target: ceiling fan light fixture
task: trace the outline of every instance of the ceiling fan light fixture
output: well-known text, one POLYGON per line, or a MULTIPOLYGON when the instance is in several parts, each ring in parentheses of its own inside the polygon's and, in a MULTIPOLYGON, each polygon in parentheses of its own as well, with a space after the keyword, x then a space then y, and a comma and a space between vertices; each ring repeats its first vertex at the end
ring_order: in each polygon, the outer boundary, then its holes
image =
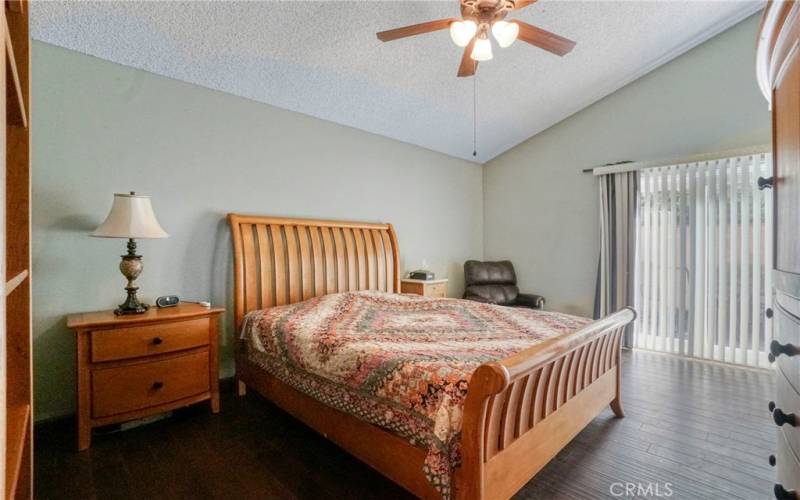
POLYGON ((477 31, 477 25, 474 21, 468 20, 462 21, 455 21, 450 24, 450 35, 453 42, 460 47, 466 47, 475 35, 477 31))
POLYGON ((492 33, 501 48, 506 48, 513 44, 513 42, 517 39, 519 32, 519 26, 516 22, 496 21, 492 27, 492 33))
POLYGON ((476 40, 471 53, 470 56, 472 60, 481 62, 491 60, 493 57, 491 42, 485 35, 482 37, 480 37, 476 40))

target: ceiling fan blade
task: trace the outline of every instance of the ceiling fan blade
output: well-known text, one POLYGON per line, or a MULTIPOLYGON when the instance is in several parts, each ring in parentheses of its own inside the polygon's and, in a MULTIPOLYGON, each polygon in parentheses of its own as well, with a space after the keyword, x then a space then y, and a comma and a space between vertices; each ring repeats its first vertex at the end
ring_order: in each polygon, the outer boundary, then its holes
POLYGON ((382 41, 386 42, 398 39, 422 34, 440 30, 447 29, 452 22, 457 21, 457 19, 442 19, 408 26, 385 31, 377 33, 377 38, 382 41))
POLYGON ((519 29, 518 39, 548 51, 559 56, 563 56, 570 52, 576 44, 574 41, 537 27, 518 20, 513 20, 519 25, 519 29))
POLYGON ((476 71, 477 71, 478 61, 474 61, 470 56, 477 38, 478 37, 474 37, 465 48, 459 68, 457 76, 460 77, 467 77, 475 75, 476 71))
POLYGON ((514 3, 514 10, 518 10, 527 7, 532 4, 537 2, 537 0, 515 0, 514 3))

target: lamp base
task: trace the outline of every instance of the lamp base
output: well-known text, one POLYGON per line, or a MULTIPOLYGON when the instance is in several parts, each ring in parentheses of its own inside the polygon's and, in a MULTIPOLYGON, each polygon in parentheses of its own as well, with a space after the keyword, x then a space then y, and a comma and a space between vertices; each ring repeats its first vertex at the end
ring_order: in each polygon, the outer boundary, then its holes
POLYGON ((113 312, 117 315, 143 314, 150 308, 147 304, 141 303, 138 299, 136 293, 139 289, 135 284, 135 280, 140 274, 143 268, 141 260, 141 255, 136 254, 136 242, 130 238, 127 245, 128 253, 122 256, 122 260, 119 267, 121 272, 127 278, 128 283, 125 289, 127 293, 127 297, 124 303, 119 305, 117 309, 113 312))
POLYGON ((126 287, 127 297, 124 303, 119 305, 117 309, 114 310, 115 315, 120 315, 143 314, 149 310, 149 305, 140 302, 137 297, 136 292, 139 287, 126 287))

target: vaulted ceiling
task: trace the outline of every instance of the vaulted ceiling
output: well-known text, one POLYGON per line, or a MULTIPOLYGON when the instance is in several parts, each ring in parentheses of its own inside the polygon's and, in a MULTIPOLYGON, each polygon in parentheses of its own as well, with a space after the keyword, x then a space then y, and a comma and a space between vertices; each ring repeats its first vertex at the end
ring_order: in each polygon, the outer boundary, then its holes
POLYGON ((458 15, 458 0, 409 2, 405 1, 123 2, 33 2, 31 8, 32 38, 104 59, 339 123, 473 161, 485 162, 757 11, 763 2, 737 1, 582 1, 544 0, 512 15, 578 42, 572 53, 562 58, 519 42, 506 49, 495 48, 495 59, 480 65, 477 80, 455 78, 462 50, 451 43, 447 30, 384 44, 375 39, 375 31, 458 15), (477 157, 473 158, 473 83, 477 91, 477 157))

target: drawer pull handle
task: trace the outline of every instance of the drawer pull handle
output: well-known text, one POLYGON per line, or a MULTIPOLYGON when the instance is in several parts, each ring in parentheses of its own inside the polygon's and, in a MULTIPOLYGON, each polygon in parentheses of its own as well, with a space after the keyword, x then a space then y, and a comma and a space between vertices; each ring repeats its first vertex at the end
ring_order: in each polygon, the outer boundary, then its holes
POLYGON ((794 413, 788 413, 783 412, 780 408, 775 408, 773 412, 773 420, 777 426, 781 426, 787 424, 793 427, 797 427, 797 419, 794 413))
POLYGON ((797 492, 794 490, 787 490, 780 484, 775 484, 774 489, 774 495, 777 500, 798 500, 797 492))
POLYGON ((775 455, 770 455, 768 458, 769 465, 774 467, 776 464, 776 459, 775 455))
POLYGON ((152 384, 152 388, 156 390, 163 388, 164 384, 160 381, 157 381, 152 384))
POLYGON ((152 343, 155 345, 159 345, 163 343, 163 339, 160 337, 155 337, 154 339, 153 337, 152 343))
POLYGON ((765 313, 766 318, 770 319, 771 318, 772 318, 774 313, 772 309, 770 308, 766 308, 765 313))
POLYGON ((773 340, 770 344, 770 354, 775 358, 782 354, 791 357, 797 355, 800 351, 797 347, 790 343, 782 344, 778 340, 773 340))
POLYGON ((757 180, 758 189, 763 190, 767 188, 772 188, 773 186, 773 177, 769 177, 765 178, 760 176, 757 180))
POLYGON ((773 400, 768 403, 768 409, 771 414, 774 411, 776 407, 776 405, 773 400))

